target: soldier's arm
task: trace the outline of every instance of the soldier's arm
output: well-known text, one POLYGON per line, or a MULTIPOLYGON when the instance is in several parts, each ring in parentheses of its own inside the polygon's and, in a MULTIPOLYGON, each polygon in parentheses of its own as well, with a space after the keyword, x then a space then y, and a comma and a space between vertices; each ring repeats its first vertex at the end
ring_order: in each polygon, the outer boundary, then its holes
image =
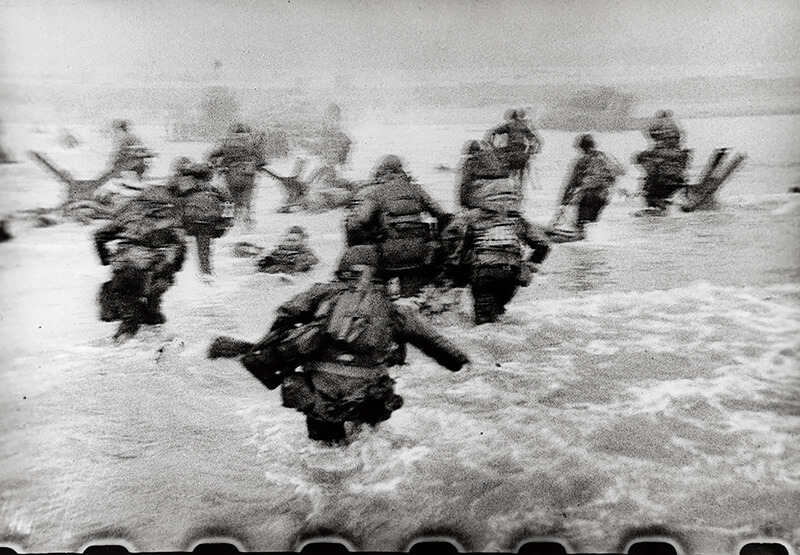
POLYGON ((118 234, 122 231, 122 226, 114 222, 112 222, 102 227, 95 232, 94 237, 95 248, 102 265, 108 265, 110 262, 108 249, 106 245, 109 241, 116 239, 118 234))
POLYGON ((398 330, 401 340, 411 344, 449 370, 454 371, 460 370, 465 364, 469 363, 469 358, 466 353, 448 339, 441 335, 414 313, 410 308, 397 306, 398 330))
POLYGON ((450 214, 444 211, 442 207, 433 198, 422 186, 417 183, 416 186, 418 188, 421 201, 423 208, 435 218, 439 221, 441 227, 444 227, 450 217, 450 214))
POLYGON ((460 206, 465 207, 469 204, 470 198, 470 186, 473 181, 473 165, 471 159, 464 159, 460 166, 457 173, 457 179, 458 201, 460 206))
POLYGON ((523 218, 520 221, 520 236, 525 243, 530 247, 531 253, 528 259, 531 263, 539 264, 545 259, 551 249, 549 240, 541 227, 523 218))
POLYGON ((378 204, 375 198, 366 198, 357 205, 354 208, 346 222, 347 229, 357 229, 374 222, 374 221, 378 216, 378 204))
POLYGON ((530 140, 529 138, 531 144, 530 151, 531 154, 535 154, 540 151, 543 145, 543 142, 541 137, 532 127, 528 127, 531 135, 530 140))
POLYGON ((562 191, 559 203, 561 205, 569 204, 574 193, 580 187, 583 177, 585 162, 584 158, 582 156, 574 165, 569 178, 562 191))

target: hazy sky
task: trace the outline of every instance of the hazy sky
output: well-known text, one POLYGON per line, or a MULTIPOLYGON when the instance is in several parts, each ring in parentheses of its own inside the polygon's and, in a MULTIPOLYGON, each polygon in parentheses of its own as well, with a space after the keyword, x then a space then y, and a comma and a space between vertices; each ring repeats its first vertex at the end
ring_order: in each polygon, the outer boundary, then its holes
POLYGON ((57 75, 130 76, 144 79, 163 72, 207 72, 215 58, 223 62, 227 78, 264 80, 271 74, 351 74, 362 70, 376 75, 396 69, 418 69, 432 73, 453 68, 481 71, 500 66, 526 70, 542 66, 573 66, 686 65, 716 67, 734 64, 798 64, 800 45, 800 3, 796 0, 539 0, 500 1, 440 0, 385 0, 381 1, 329 0, 238 1, 184 0, 0 0, 0 71, 14 73, 44 71, 57 75))

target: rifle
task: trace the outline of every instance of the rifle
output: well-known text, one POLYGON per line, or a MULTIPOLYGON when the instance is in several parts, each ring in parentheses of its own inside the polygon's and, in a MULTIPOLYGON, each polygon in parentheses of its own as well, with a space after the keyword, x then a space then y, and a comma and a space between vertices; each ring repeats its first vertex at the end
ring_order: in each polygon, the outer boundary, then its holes
POLYGON ((327 314, 323 314, 318 318, 296 327, 273 329, 257 344, 225 336, 219 336, 214 339, 209 347, 207 355, 209 359, 222 358, 240 358, 239 362, 271 391, 282 384, 284 378, 293 373, 296 369, 320 350, 324 343, 327 314))
POLYGON ((240 363, 255 377, 271 390, 275 389, 282 383, 286 369, 278 364, 277 348, 282 335, 274 331, 264 337, 258 344, 225 336, 219 336, 213 339, 207 352, 207 357, 211 359, 222 358, 238 358, 240 363))

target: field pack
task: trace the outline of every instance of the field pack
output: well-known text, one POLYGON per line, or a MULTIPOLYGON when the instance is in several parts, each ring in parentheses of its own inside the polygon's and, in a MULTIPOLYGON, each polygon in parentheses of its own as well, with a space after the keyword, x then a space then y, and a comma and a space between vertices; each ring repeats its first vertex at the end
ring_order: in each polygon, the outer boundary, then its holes
POLYGON ((391 329, 393 324, 392 319, 393 307, 381 284, 373 282, 374 269, 365 265, 357 285, 343 293, 337 300, 331 311, 328 323, 327 332, 331 340, 347 351, 362 358, 367 363, 380 361, 383 355, 389 352, 392 346, 391 329))

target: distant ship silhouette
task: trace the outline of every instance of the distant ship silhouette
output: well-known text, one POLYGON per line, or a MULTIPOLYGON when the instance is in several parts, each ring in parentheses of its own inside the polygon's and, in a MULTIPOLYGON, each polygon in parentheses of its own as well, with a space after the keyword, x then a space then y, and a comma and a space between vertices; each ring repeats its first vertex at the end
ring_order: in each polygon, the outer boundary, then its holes
POLYGON ((644 119, 631 116, 636 100, 633 94, 621 92, 611 87, 595 87, 595 88, 583 90, 564 100, 549 105, 537 119, 537 127, 544 129, 560 130, 574 132, 608 132, 640 129, 644 123, 644 119))

